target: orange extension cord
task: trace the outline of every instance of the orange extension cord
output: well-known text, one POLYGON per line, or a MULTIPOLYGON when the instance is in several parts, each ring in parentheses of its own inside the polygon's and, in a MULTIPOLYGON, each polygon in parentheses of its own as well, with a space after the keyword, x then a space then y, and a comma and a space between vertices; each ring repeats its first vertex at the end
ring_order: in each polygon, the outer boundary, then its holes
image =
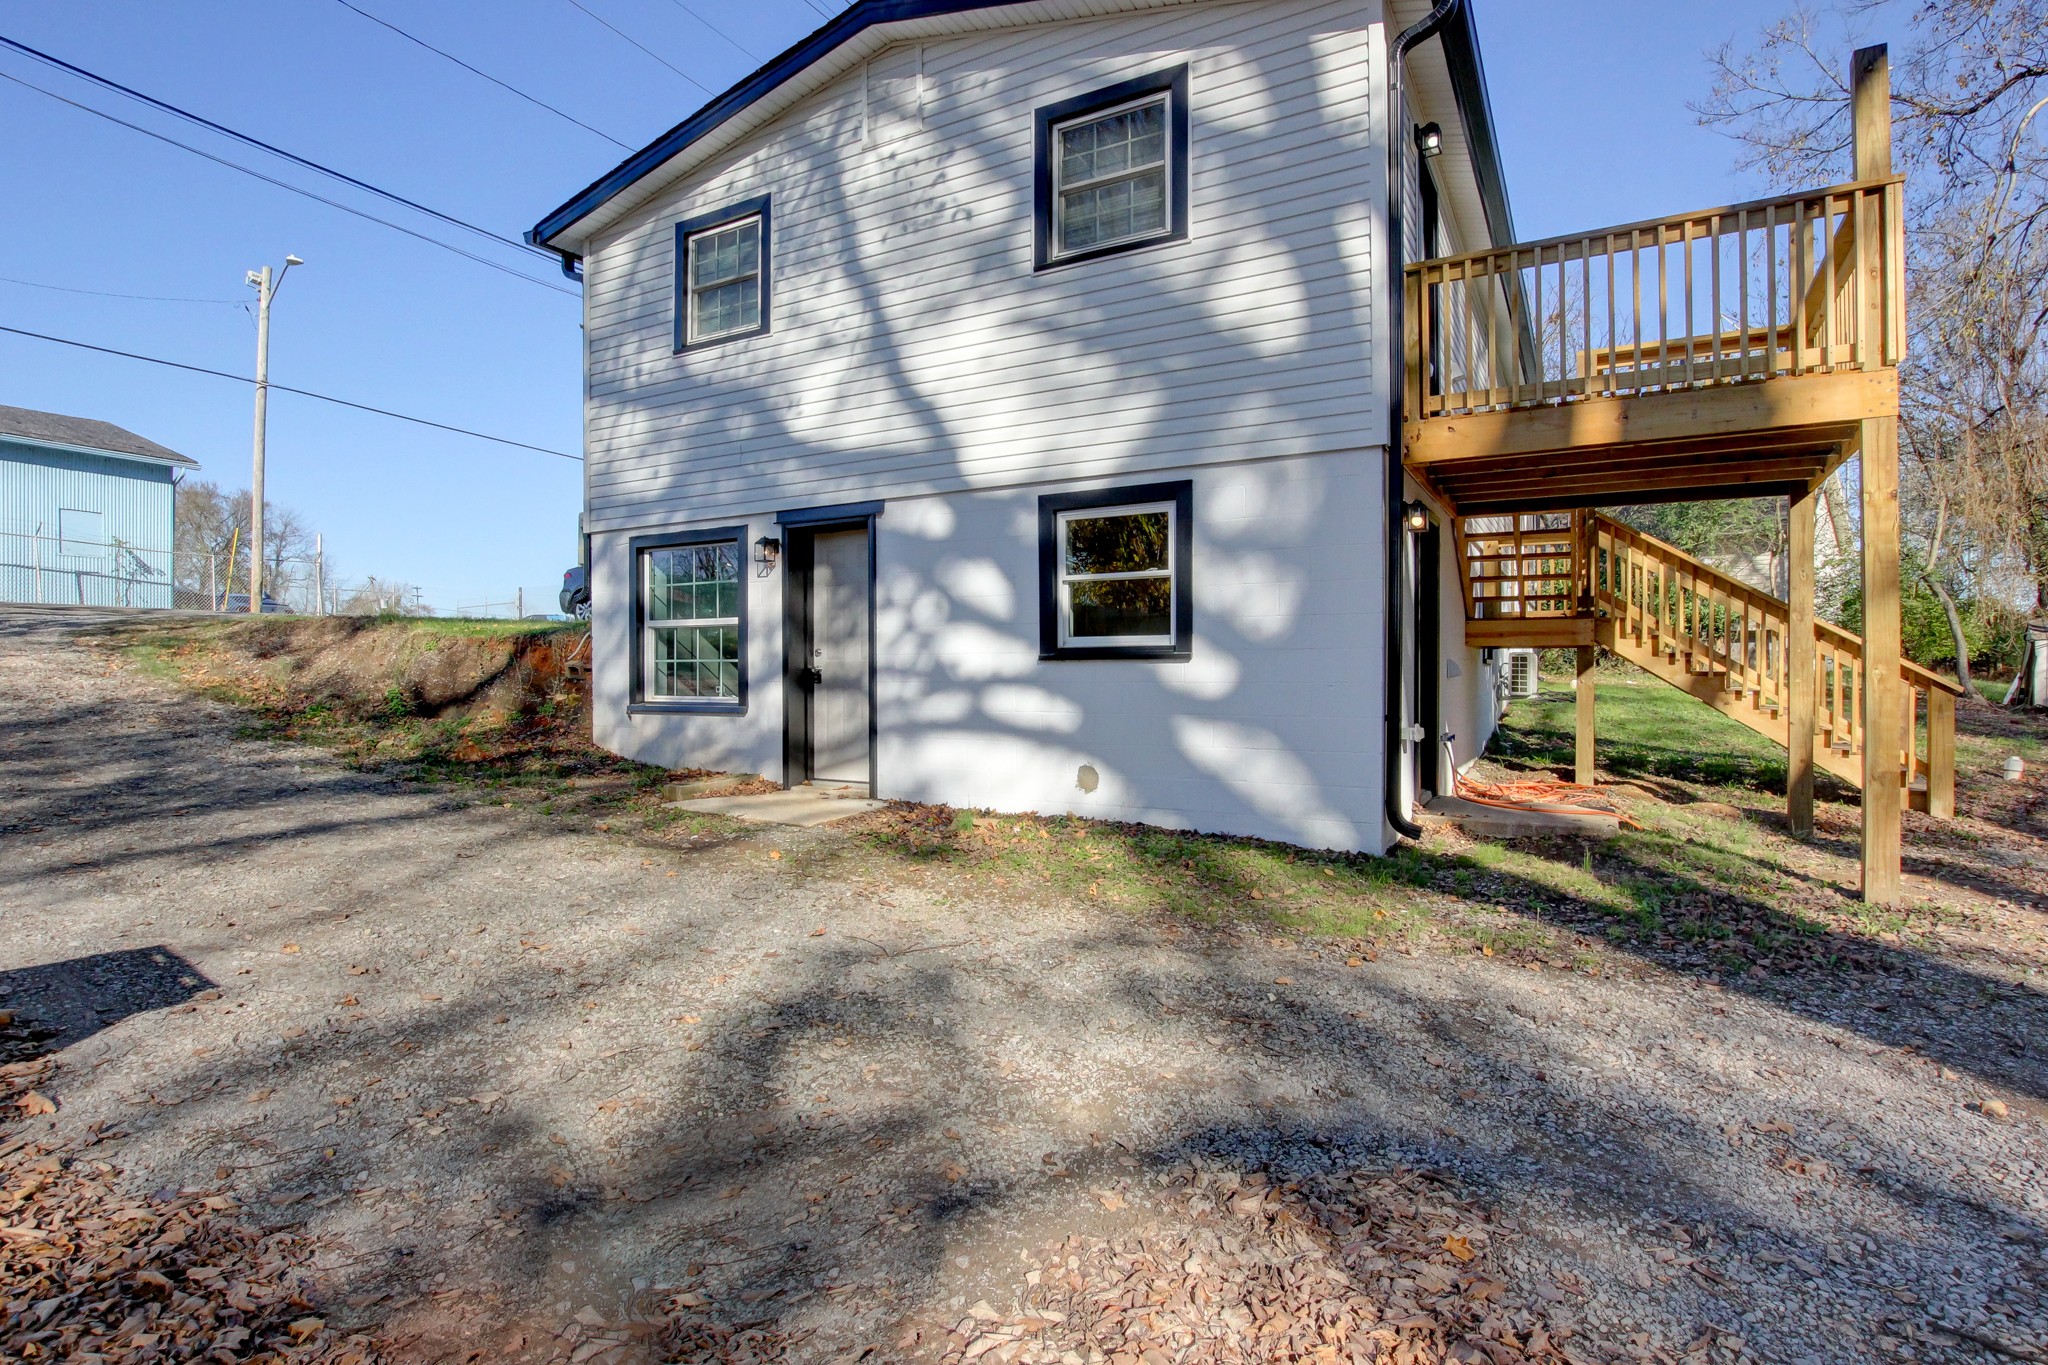
POLYGON ((1597 788, 1553 779, 1535 779, 1496 783, 1477 781, 1456 773, 1454 766, 1454 795, 1463 800, 1478 804, 1513 810, 1527 810, 1566 814, 1611 815, 1630 828, 1643 829, 1642 825, 1623 812, 1616 809, 1574 803, 1573 799, 1597 794, 1597 788))

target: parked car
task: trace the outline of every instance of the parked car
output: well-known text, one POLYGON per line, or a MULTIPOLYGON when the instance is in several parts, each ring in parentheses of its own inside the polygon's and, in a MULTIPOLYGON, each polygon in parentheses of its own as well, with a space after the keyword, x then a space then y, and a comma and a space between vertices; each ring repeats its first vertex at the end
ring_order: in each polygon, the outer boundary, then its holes
MULTIPOLYGON (((246 592, 224 594, 216 603, 215 610, 230 613, 247 613, 249 609, 249 597, 246 592)), ((273 613, 285 613, 289 610, 286 606, 272 598, 267 591, 262 594, 261 612, 266 614, 273 613)))
POLYGON ((580 565, 565 571, 559 600, 562 612, 576 620, 588 620, 590 616, 590 595, 587 567, 580 565))

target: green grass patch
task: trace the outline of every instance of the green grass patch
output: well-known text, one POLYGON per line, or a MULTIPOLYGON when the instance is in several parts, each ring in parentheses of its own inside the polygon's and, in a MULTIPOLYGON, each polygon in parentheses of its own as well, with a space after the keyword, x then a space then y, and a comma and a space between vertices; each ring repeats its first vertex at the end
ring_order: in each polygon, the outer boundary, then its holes
MULTIPOLYGON (((1714 787, 1783 792, 1787 766, 1783 748, 1666 683, 1643 676, 1640 681, 1600 679, 1595 685, 1595 724, 1598 764, 1614 775, 1679 779, 1714 787)), ((1571 691, 1545 690, 1538 697, 1513 701, 1496 737, 1491 752, 1500 759, 1546 768, 1569 768, 1574 760, 1576 698, 1571 691)))

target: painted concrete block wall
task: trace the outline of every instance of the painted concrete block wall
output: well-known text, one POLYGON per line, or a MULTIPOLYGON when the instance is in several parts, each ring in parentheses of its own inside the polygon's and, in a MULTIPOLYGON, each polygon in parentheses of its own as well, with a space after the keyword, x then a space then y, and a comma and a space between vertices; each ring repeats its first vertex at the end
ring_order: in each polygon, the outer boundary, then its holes
POLYGON ((172 605, 171 562, 174 485, 169 465, 45 447, 33 443, 0 439, 0 600, 162 608, 172 605), (100 533, 95 544, 66 545, 58 537, 65 510, 97 513, 100 533))
POLYGON ((1380 850, 1380 725, 1375 677, 1382 637, 1377 540, 1356 531, 1379 523, 1381 453, 1166 471, 1194 479, 1194 646, 1189 661, 1039 660, 1037 500, 1037 487, 892 502, 878 537, 879 783, 884 796, 1255 835, 1322 847, 1380 850))
POLYGON ((1167 10, 930 39, 915 61, 883 52, 886 118, 872 117, 869 74, 851 72, 595 241, 586 260, 588 523, 593 532, 739 515, 764 507, 857 501, 1382 445, 1386 433, 1372 337, 1385 161, 1377 103, 1377 0, 1219 0, 1167 10), (1190 239, 1061 269, 1032 270, 1032 113, 1037 107, 1185 61, 1191 66, 1190 239), (772 331, 677 355, 673 349, 676 222, 764 194, 772 197, 772 331), (900 86, 917 71, 915 119, 900 86))
MULTIPOLYGON (((670 712, 632 712, 631 661, 632 602, 636 587, 628 533, 598 533, 591 536, 593 737, 598 745, 636 760, 673 769, 696 768, 753 773, 782 781, 783 568, 762 576, 751 562, 744 571, 746 710, 739 714, 681 714, 670 712)), ((728 517, 671 522, 663 528, 684 530, 746 524, 745 547, 761 536, 781 536, 771 510, 744 518, 728 517)))
MULTIPOLYGON (((1151 473, 1194 480, 1194 643, 1191 660, 1040 661, 1037 496, 1092 485, 1067 483, 889 501, 876 527, 878 795, 965 806, 1136 821, 1352 850, 1381 851, 1383 568, 1379 538, 1384 452, 1369 451, 1151 473)), ((749 578, 749 709, 732 717, 626 715, 627 624, 623 612, 600 612, 596 632, 599 742, 642 761, 781 774, 781 569, 769 578, 749 578)), ((624 534, 596 537, 597 602, 622 601, 631 576, 624 534)), ((770 532, 766 515, 750 523, 749 536, 770 532)))

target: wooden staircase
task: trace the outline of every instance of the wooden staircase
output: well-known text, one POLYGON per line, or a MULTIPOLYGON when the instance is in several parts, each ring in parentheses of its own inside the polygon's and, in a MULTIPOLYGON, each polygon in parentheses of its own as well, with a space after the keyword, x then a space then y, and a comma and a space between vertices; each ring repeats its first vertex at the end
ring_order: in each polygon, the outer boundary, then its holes
MULTIPOLYGON (((1467 643, 1502 647, 1599 646, 1783 746, 1790 744, 1790 605, 1639 531, 1591 511, 1463 517, 1457 529, 1467 605, 1467 643)), ((1860 637, 1816 619, 1810 646, 1815 652, 1814 759, 1816 766, 1859 788, 1863 783, 1864 663, 1860 637)), ((1955 684, 1903 658, 1899 665, 1908 707, 1898 771, 1914 808, 1942 816, 1953 815, 1955 684)))

